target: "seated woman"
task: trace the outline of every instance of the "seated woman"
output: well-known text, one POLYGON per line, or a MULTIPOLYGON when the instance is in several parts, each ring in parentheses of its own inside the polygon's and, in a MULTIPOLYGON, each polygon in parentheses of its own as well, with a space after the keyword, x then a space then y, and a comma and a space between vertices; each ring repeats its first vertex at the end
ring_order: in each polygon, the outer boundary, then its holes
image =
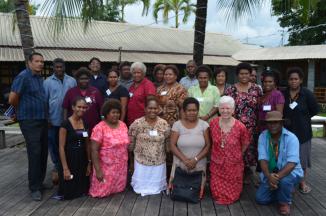
POLYGON ((106 91, 106 96, 105 98, 106 100, 111 98, 116 99, 120 101, 122 107, 121 111, 120 120, 123 121, 126 119, 127 107, 129 97, 129 93, 127 89, 121 85, 119 83, 119 74, 117 70, 112 70, 112 69, 108 72, 107 77, 108 88, 106 91))
POLYGON ((157 98, 153 96, 149 96, 146 101, 145 106, 145 116, 134 121, 129 128, 129 133, 131 144, 129 149, 134 152, 135 159, 134 166, 134 171, 131 182, 134 191, 142 196, 149 195, 158 194, 162 191, 166 190, 166 146, 170 133, 170 127, 166 121, 158 117, 159 106, 157 98))
POLYGON ((82 118, 88 107, 84 98, 80 97, 76 97, 72 103, 72 115, 68 119, 63 122, 59 132, 59 151, 61 163, 59 166, 59 186, 57 195, 53 198, 67 200, 79 197, 87 194, 89 186, 89 175, 91 167, 89 148, 88 129, 82 118))
POLYGON ((91 146, 91 153, 93 165, 93 171, 90 179, 91 181, 89 195, 93 197, 105 197, 111 194, 120 192, 125 189, 127 181, 127 172, 128 150, 127 150, 129 142, 127 125, 119 120, 121 111, 121 103, 115 99, 110 99, 102 106, 102 114, 105 118, 94 127, 91 138, 92 143, 91 146))
POLYGON ((219 204, 225 204, 225 205, 233 203, 239 199, 243 188, 243 175, 244 169, 243 154, 249 145, 250 141, 249 133, 244 124, 232 117, 235 107, 235 102, 233 98, 229 96, 222 96, 219 103, 219 111, 221 116, 213 119, 210 123, 210 130, 213 144, 212 145, 210 168, 211 179, 210 180, 210 186, 213 199, 219 204))
POLYGON ((207 122, 202 120, 198 118, 199 108, 199 102, 194 98, 186 98, 183 103, 184 119, 176 121, 173 125, 171 134, 170 143, 171 150, 173 154, 173 163, 169 183, 169 189, 172 189, 173 181, 176 168, 179 167, 183 170, 189 173, 196 171, 203 171, 203 177, 200 192, 200 198, 202 198, 204 190, 206 179, 206 173, 207 155, 210 149, 209 126, 207 122))

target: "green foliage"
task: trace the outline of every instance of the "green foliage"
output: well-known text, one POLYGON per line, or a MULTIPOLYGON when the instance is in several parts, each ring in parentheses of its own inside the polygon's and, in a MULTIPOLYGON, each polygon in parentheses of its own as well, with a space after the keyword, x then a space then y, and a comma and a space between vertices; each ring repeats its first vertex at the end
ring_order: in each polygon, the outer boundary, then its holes
MULTIPOLYGON (((15 5, 13 0, 0 0, 0 12, 7 13, 9 13, 14 12, 15 8, 15 5)), ((40 5, 29 4, 27 7, 28 7, 29 14, 31 15, 35 15, 37 10, 38 9, 40 5)))
POLYGON ((183 18, 182 22, 185 23, 187 22, 190 15, 195 12, 196 5, 192 4, 190 0, 156 0, 153 7, 153 16, 156 22, 157 22, 158 16, 159 11, 162 11, 163 15, 163 21, 164 23, 168 23, 169 17, 169 12, 173 12, 175 16, 175 28, 179 28, 179 17, 182 12, 183 18))
POLYGON ((113 22, 117 22, 121 21, 119 7, 118 9, 118 5, 116 5, 112 2, 111 1, 107 3, 109 4, 104 5, 101 9, 102 9, 99 13, 94 16, 94 20, 108 21, 113 22))
MULTIPOLYGON (((288 28, 289 36, 289 41, 288 45, 307 45, 322 44, 326 43, 326 4, 326 0, 322 0, 314 1, 316 0, 304 1, 307 2, 303 5, 296 5, 290 4, 289 0, 273 0, 272 5, 273 13, 279 17, 278 19, 280 26, 284 28, 288 28)), ((298 2, 303 4, 303 1, 298 2)))
POLYGON ((217 0, 217 8, 221 9, 222 14, 221 15, 226 17, 227 22, 237 22, 242 18, 246 17, 247 16, 252 17, 255 11, 261 7, 265 1, 266 0, 217 0))
POLYGON ((54 22, 52 27, 55 37, 64 29, 68 22, 75 18, 81 17, 84 23, 84 30, 86 31, 89 24, 92 20, 99 20, 100 18, 111 19, 116 20, 116 10, 120 8, 121 15, 120 20, 123 21, 124 19, 124 9, 126 5, 138 2, 143 2, 144 5, 143 10, 143 14, 147 13, 150 4, 150 0, 87 0, 45 0, 45 1, 41 9, 42 15, 54 17, 54 22), (105 5, 112 5, 112 8, 108 7, 105 7, 105 5), (111 11, 113 14, 112 16, 111 11))

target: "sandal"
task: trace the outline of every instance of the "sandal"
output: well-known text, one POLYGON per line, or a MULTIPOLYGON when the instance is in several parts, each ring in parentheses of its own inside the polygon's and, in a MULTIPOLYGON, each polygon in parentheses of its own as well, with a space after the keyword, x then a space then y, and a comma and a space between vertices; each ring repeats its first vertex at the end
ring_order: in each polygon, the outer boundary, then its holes
POLYGON ((290 205, 286 203, 279 203, 279 213, 282 215, 290 215, 290 205))
POLYGON ((302 194, 306 194, 310 193, 312 189, 311 188, 311 187, 306 184, 301 185, 299 186, 299 190, 302 194))

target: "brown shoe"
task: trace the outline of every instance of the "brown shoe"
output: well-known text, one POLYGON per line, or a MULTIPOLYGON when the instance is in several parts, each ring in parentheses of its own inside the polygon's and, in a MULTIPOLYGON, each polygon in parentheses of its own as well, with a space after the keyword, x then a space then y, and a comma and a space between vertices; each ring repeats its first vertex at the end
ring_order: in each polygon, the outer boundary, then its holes
POLYGON ((52 171, 52 181, 53 185, 58 185, 59 181, 59 179, 58 172, 56 171, 52 171))
POLYGON ((282 215, 290 215, 290 205, 287 203, 279 203, 279 213, 282 215))

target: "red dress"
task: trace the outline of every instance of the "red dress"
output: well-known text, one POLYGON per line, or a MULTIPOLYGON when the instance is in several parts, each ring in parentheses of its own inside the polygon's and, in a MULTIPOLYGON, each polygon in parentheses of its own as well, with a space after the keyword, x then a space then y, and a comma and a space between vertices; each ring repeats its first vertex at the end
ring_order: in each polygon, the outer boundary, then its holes
POLYGON ((244 164, 242 154, 242 149, 243 147, 247 148, 250 142, 250 136, 248 131, 244 125, 240 121, 236 120, 231 130, 227 133, 222 132, 219 123, 219 118, 215 118, 210 123, 210 130, 213 142, 212 147, 210 169, 211 177, 210 182, 210 186, 213 199, 219 204, 230 204, 238 200, 242 191, 243 183, 243 178, 244 164))

